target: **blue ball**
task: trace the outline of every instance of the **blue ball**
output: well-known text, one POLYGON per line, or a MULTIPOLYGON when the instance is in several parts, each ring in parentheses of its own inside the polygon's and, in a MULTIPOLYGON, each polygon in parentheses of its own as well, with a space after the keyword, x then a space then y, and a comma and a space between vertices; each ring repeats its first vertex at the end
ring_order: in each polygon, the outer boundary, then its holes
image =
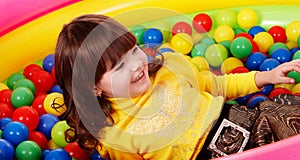
POLYGON ((3 138, 9 141, 10 142, 15 146, 16 146, 23 141, 27 140, 29 135, 29 131, 25 124, 15 121, 11 121, 13 122, 8 123, 5 127, 3 131, 3 138))
POLYGON ((46 56, 43 60, 43 61, 42 65, 44 70, 50 73, 51 73, 52 69, 54 66, 54 54, 50 54, 46 56))
POLYGON ((295 48, 290 49, 290 52, 293 54, 297 52, 300 48, 297 47, 295 48))
POLYGON ((49 93, 57 92, 63 94, 63 92, 59 85, 57 84, 56 84, 50 89, 49 93))
POLYGON ((91 154, 90 159, 91 160, 106 160, 100 156, 100 154, 96 151, 95 151, 91 154))
POLYGON ((279 65, 280 65, 280 62, 278 60, 271 58, 267 58, 269 59, 264 60, 260 66, 259 69, 261 71, 267 71, 271 70, 275 68, 279 65))
POLYGON ((144 33, 143 38, 144 43, 150 46, 156 46, 162 43, 163 39, 163 35, 162 35, 161 31, 155 28, 151 28, 147 29, 144 33))
POLYGON ((0 139, 0 159, 3 160, 13 160, 14 158, 14 146, 8 141, 4 139, 0 139))
POLYGON ((247 104, 248 109, 249 108, 253 108, 259 103, 263 101, 268 100, 268 97, 264 95, 254 95, 254 96, 250 98, 247 104))
POLYGON ((10 122, 13 120, 10 118, 1 118, 0 121, 0 129, 3 130, 4 130, 5 126, 10 122))
POLYGON ((72 160, 72 158, 70 154, 66 151, 60 148, 58 149, 51 150, 49 153, 47 153, 44 160, 72 160))
POLYGON ((251 27, 248 31, 248 35, 249 33, 253 38, 257 33, 262 32, 266 32, 266 31, 263 27, 259 26, 255 26, 251 27))
POLYGON ((236 102, 241 105, 246 105, 248 101, 254 94, 248 94, 248 95, 241 97, 235 99, 236 102))
POLYGON ((262 62, 267 59, 267 56, 260 52, 255 52, 249 55, 245 64, 245 65, 250 71, 255 70, 259 70, 259 68, 262 62))
POLYGON ((164 47, 163 48, 159 48, 158 52, 162 54, 165 52, 174 52, 174 50, 170 48, 164 47))
POLYGON ((42 151, 41 160, 44 160, 46 156, 51 150, 49 149, 45 149, 43 150, 42 151))
POLYGON ((277 60, 281 63, 283 63, 288 62, 292 60, 293 54, 287 49, 283 48, 279 48, 277 49, 271 54, 270 58, 276 59, 277 60))
POLYGON ((259 94, 262 94, 268 96, 274 88, 274 85, 273 84, 269 84, 265 86, 264 86, 262 90, 255 93, 259 94))
POLYGON ((39 117, 39 123, 36 129, 38 131, 39 131, 44 134, 47 139, 50 140, 51 138, 51 132, 53 127, 56 123, 60 121, 58 117, 52 114, 44 114, 39 117))

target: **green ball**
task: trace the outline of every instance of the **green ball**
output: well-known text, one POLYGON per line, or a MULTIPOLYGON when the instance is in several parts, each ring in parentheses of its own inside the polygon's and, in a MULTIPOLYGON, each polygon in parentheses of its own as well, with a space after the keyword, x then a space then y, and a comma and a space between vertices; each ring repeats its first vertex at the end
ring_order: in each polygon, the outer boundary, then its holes
POLYGON ((10 98, 12 105, 16 108, 23 106, 30 106, 32 103, 34 99, 34 96, 30 89, 29 89, 25 87, 19 87, 15 89, 14 89, 12 93, 10 98))
POLYGON ((272 45, 271 46, 269 49, 268 55, 269 54, 270 55, 276 50, 280 48, 284 48, 289 50, 286 44, 285 44, 281 42, 277 42, 272 45))
POLYGON ((214 38, 208 37, 203 38, 200 42, 201 44, 205 44, 210 46, 211 45, 216 44, 216 40, 215 42, 214 38))
POLYGON ((239 38, 235 38, 231 43, 230 46, 230 50, 233 56, 237 58, 245 58, 249 56, 252 50, 252 45, 249 39, 242 37, 237 37, 239 38))
POLYGON ((0 128, 0 140, 2 138, 3 132, 0 128))
POLYGON ((300 74, 296 71, 290 71, 287 75, 287 77, 293 78, 295 81, 295 83, 299 83, 300 81, 300 74))
POLYGON ((66 143, 65 136, 64 132, 71 127, 66 123, 66 121, 64 120, 62 121, 60 121, 56 123, 53 127, 51 131, 51 136, 54 143, 58 146, 63 148, 64 147, 69 143, 67 141, 66 143))
POLYGON ((240 33, 244 33, 247 32, 243 29, 239 27, 234 27, 233 30, 235 35, 236 35, 240 33))
POLYGON ((33 94, 36 92, 36 89, 34 84, 31 80, 27 79, 19 79, 21 80, 17 81, 13 88, 14 89, 18 88, 19 87, 25 87, 29 89, 30 89, 33 94))
POLYGON ((137 40, 137 44, 141 44, 145 43, 143 41, 143 35, 146 30, 146 27, 142 25, 135 25, 137 26, 133 26, 131 30, 133 34, 136 38, 137 40))
POLYGON ((205 57, 209 64, 214 67, 219 67, 223 62, 227 57, 228 59, 228 52, 226 48, 221 44, 212 44, 214 45, 210 45, 207 49, 205 53, 205 57))
POLYGON ((300 37, 299 35, 297 41, 299 47, 300 45, 300 37))
POLYGON ((193 57, 200 56, 204 57, 206 50, 208 47, 208 45, 200 43, 199 43, 195 45, 194 46, 191 52, 191 56, 193 57))
POLYGON ((10 75, 7 80, 7 85, 9 88, 9 89, 13 90, 13 88, 17 81, 19 81, 21 79, 25 79, 26 77, 21 73, 14 73, 10 75))
POLYGON ((229 40, 225 40, 218 43, 222 44, 228 51, 230 51, 230 49, 231 41, 229 40))
POLYGON ((16 159, 21 160, 40 160, 40 159, 42 155, 41 149, 37 143, 29 140, 27 140, 22 142, 16 147, 15 156, 16 154, 16 159))
POLYGON ((300 59, 300 50, 299 50, 295 52, 292 58, 292 60, 299 59, 300 59))

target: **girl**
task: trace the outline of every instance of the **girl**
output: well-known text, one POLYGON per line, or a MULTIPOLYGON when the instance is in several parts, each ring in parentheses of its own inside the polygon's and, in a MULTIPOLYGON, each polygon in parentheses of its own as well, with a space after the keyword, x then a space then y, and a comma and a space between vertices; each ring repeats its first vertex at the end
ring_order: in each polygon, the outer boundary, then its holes
POLYGON ((197 72, 182 53, 165 53, 149 62, 145 53, 136 44, 136 38, 123 26, 111 18, 101 15, 82 15, 63 27, 58 39, 55 57, 55 71, 58 83, 62 88, 67 110, 61 118, 66 119, 71 128, 65 132, 68 142, 78 141, 80 146, 90 151, 96 149, 104 159, 195 159, 200 151, 213 124, 219 117, 224 101, 246 95, 258 91, 267 84, 294 83, 293 79, 285 76, 288 72, 294 70, 300 73, 300 61, 293 61, 285 63, 270 71, 261 72, 255 71, 247 73, 216 76, 210 72, 197 72))

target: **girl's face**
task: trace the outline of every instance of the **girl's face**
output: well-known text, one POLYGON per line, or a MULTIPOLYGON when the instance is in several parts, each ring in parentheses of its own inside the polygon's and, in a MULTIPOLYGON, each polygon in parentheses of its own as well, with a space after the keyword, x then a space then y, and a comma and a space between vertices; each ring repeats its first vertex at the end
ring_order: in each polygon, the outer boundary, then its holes
POLYGON ((139 96, 143 93, 149 88, 150 84, 150 79, 148 73, 148 60, 146 55, 142 49, 137 46, 135 46, 125 54, 115 67, 109 71, 105 73, 100 81, 96 85, 96 89, 100 89, 104 95, 109 97, 120 98, 127 98, 139 96))

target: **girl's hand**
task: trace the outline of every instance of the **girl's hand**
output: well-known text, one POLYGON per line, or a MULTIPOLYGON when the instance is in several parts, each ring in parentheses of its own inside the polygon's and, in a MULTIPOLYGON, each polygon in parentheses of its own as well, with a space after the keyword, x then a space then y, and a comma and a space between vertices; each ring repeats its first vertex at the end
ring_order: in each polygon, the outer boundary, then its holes
POLYGON ((269 71, 257 72, 255 76, 255 81, 258 88, 264 87, 265 85, 270 84, 286 84, 295 83, 295 81, 293 78, 287 77, 285 76, 291 71, 295 71, 300 73, 300 59, 299 59, 284 63, 269 71))

